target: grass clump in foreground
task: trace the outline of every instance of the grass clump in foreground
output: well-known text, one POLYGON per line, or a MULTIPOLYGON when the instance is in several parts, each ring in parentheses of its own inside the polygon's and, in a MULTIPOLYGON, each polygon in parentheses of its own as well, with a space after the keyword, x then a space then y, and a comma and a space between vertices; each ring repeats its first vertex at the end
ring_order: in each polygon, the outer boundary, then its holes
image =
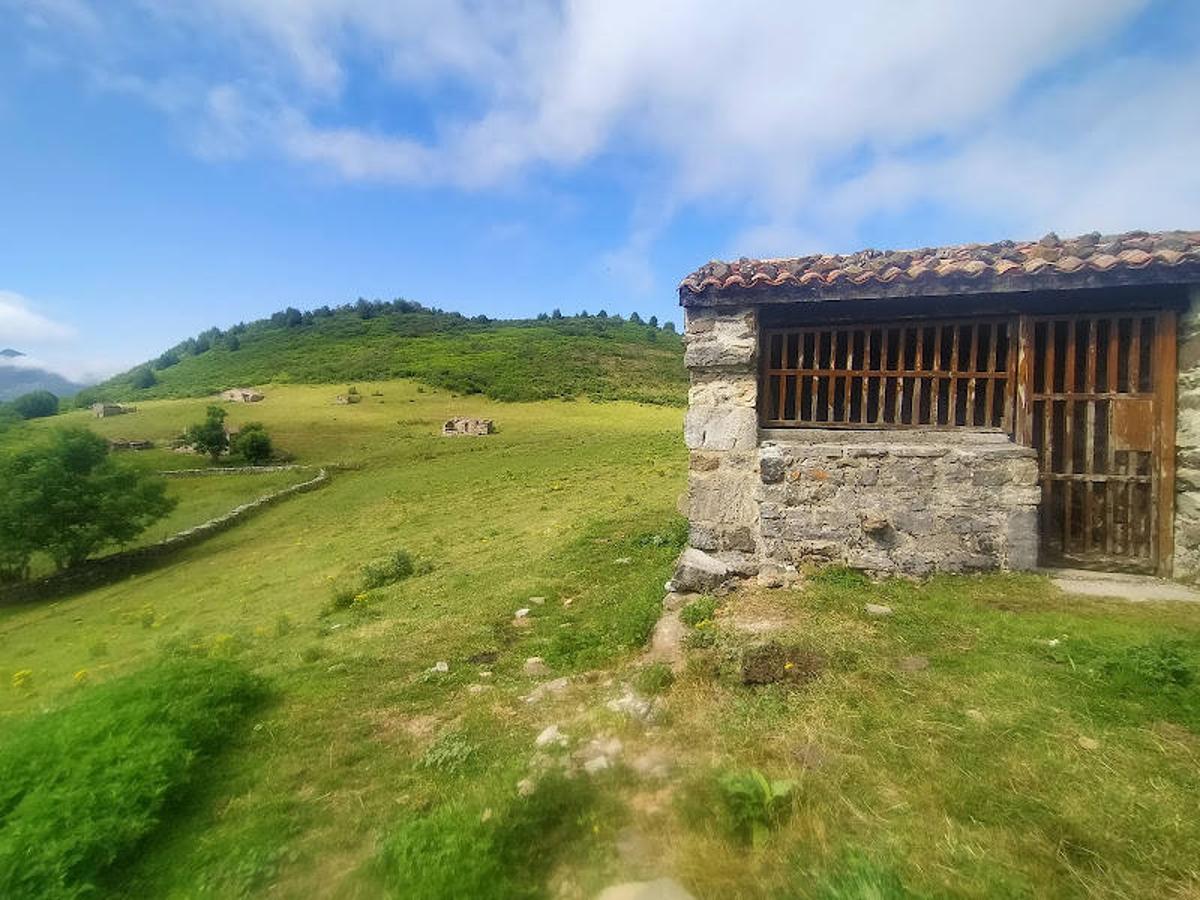
POLYGON ((586 779, 555 775, 544 778, 529 796, 513 798, 500 813, 486 817, 479 809, 461 804, 445 805, 431 814, 410 818, 399 826, 383 848, 382 863, 386 880, 397 896, 412 900, 441 900, 449 897, 476 898, 531 898, 543 896, 545 877, 589 833, 604 804, 596 787, 586 779))
POLYGON ((103 685, 87 688, 80 698, 62 708, 26 719, 10 729, 0 745, 0 895, 9 898, 66 898, 92 895, 137 845, 161 824, 169 803, 177 800, 194 776, 199 763, 264 696, 263 682, 231 663, 206 660, 171 660, 103 685))

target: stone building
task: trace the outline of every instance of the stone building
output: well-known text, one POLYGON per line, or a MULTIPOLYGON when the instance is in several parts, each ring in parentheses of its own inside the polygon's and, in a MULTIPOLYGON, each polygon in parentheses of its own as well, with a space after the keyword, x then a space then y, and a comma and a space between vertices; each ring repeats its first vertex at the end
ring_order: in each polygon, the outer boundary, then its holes
POLYGON ((692 379, 684 434, 690 453, 689 496, 690 544, 733 571, 773 578, 789 566, 833 561, 876 573, 925 574, 932 572, 1065 566, 1154 573, 1196 580, 1200 573, 1200 232, 1134 233, 929 249, 709 263, 682 281, 679 292, 686 319, 686 363, 692 379))
POLYGON ((222 400, 229 402, 252 403, 260 402, 265 399, 264 395, 260 392, 254 389, 248 388, 236 388, 223 391, 221 395, 222 400))
POLYGON ((485 436, 494 433, 494 425, 493 420, 487 419, 464 417, 455 417, 445 422, 442 431, 443 436, 485 436))
POLYGON ((104 418, 136 412, 136 407, 100 402, 95 402, 90 407, 90 411, 95 418, 104 418))

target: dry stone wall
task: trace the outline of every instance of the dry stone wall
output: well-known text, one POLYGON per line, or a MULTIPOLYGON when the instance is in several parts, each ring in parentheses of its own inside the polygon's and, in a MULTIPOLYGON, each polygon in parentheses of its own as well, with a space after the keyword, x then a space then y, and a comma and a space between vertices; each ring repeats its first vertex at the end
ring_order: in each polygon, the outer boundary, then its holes
POLYGON ((812 437, 765 443, 760 452, 758 499, 763 560, 771 565, 834 562, 875 573, 921 575, 939 571, 965 571, 1030 568, 1037 564, 1037 510, 1040 497, 1034 451, 1012 443, 1004 435, 968 435, 943 441, 913 441, 896 434, 804 432, 812 437))
POLYGON ((1200 582, 1200 289, 1193 289, 1189 309, 1178 318, 1177 448, 1174 573, 1175 577, 1200 582))

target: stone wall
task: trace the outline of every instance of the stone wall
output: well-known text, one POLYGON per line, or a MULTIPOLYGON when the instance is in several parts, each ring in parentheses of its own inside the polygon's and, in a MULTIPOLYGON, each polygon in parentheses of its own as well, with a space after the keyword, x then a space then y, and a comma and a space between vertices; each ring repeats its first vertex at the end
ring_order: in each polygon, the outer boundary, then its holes
POLYGON ((690 452, 689 493, 690 546, 712 553, 736 569, 748 573, 755 570, 759 539, 758 513, 755 499, 758 448, 756 363, 758 342, 756 316, 753 310, 716 311, 707 309, 687 311, 685 362, 691 377, 688 410, 685 419, 685 442, 690 452))
POLYGON ((1176 503, 1174 545, 1174 577, 1200 582, 1200 289, 1193 289, 1189 311, 1180 315, 1178 322, 1178 350, 1176 503))
POLYGON ((777 442, 764 442, 760 452, 758 497, 763 564, 842 563, 871 573, 921 575, 939 571, 958 572, 997 569, 1025 569, 1037 565, 1039 498, 1035 453, 1002 435, 976 434, 950 436, 804 430, 777 442))

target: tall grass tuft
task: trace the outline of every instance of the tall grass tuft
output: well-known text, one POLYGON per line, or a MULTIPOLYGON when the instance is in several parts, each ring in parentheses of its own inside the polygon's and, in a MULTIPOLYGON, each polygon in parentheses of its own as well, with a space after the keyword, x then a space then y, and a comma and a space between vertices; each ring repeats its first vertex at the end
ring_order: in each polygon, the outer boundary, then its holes
POLYGON ((24 720, 0 739, 0 896, 7 898, 75 898, 102 892, 103 883, 141 840, 160 826, 169 809, 195 777, 201 760, 228 736, 248 712, 262 701, 266 690, 258 678, 226 660, 173 659, 126 677, 87 690, 71 705, 24 720))

